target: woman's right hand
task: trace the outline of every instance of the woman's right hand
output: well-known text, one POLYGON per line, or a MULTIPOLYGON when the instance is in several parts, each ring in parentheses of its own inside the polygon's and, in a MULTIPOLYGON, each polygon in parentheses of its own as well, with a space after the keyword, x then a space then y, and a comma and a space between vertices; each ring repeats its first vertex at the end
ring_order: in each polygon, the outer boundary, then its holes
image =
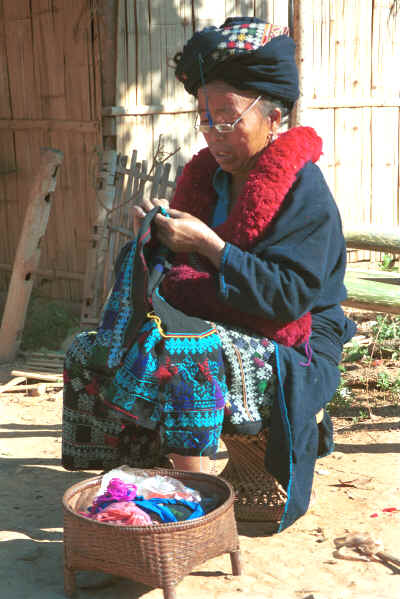
POLYGON ((167 199, 163 198, 154 198, 153 200, 146 199, 141 202, 137 204, 133 207, 133 225, 135 238, 138 233, 144 218, 148 212, 157 206, 161 206, 167 209, 169 208, 169 203, 167 199))

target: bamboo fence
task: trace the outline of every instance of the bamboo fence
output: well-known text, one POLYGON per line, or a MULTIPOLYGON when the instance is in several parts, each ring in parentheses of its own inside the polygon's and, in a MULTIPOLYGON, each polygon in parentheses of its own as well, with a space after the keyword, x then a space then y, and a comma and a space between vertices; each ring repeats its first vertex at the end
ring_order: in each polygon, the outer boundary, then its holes
MULTIPOLYGON (((320 164, 341 212, 345 228, 371 223, 381 226, 398 226, 400 221, 399 192, 399 101, 400 15, 390 11, 392 0, 176 0, 0 0, 0 224, 0 291, 7 288, 26 206, 29 183, 38 166, 40 146, 59 148, 65 156, 58 184, 54 206, 43 243, 38 282, 39 291, 46 296, 81 301, 87 254, 99 213, 94 182, 98 155, 102 147, 129 156, 137 149, 139 161, 146 160, 150 165, 161 138, 161 157, 173 154, 171 177, 205 142, 194 133, 195 103, 174 76, 171 60, 195 30, 209 24, 220 25, 227 16, 241 15, 257 16, 270 22, 287 25, 290 4, 296 7, 296 31, 302 96, 294 122, 314 126, 325 142, 320 164)), ((360 250, 351 252, 351 259, 361 259, 367 254, 360 250)))

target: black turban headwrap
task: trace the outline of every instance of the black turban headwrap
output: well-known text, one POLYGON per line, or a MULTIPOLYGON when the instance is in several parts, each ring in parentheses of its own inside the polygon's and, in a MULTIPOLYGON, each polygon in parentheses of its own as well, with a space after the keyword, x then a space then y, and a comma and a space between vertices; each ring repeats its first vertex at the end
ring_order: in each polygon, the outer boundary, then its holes
POLYGON ((295 58, 295 44, 292 38, 287 35, 276 35, 282 28, 271 26, 257 18, 234 17, 228 19, 219 27, 208 27, 196 33, 185 45, 182 52, 175 57, 176 65, 175 74, 190 94, 197 96, 198 88, 207 82, 219 79, 238 89, 254 91, 261 95, 265 95, 281 101, 290 111, 299 96, 298 73, 295 58))

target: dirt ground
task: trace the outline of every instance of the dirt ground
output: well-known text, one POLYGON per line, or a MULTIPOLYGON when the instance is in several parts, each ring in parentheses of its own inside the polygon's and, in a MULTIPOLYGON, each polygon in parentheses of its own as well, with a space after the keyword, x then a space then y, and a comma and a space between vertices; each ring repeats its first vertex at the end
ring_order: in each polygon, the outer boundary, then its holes
MULTIPOLYGON (((379 561, 367 561, 350 549, 345 552, 346 560, 336 552, 334 540, 351 532, 365 533, 382 542, 384 550, 400 559, 400 407, 392 404, 383 396, 368 405, 368 416, 360 418, 356 399, 354 406, 334 417, 336 436, 336 451, 317 463, 314 488, 315 498, 307 514, 285 532, 270 537, 262 524, 239 523, 240 542, 244 574, 239 577, 232 576, 229 555, 224 555, 206 562, 185 578, 177 587, 178 598, 211 599, 313 599, 400 599, 400 569, 395 570, 379 561), (387 508, 398 508, 399 511, 383 511, 387 508)), ((94 471, 75 473, 65 471, 60 465, 61 441, 61 398, 56 399, 53 391, 35 397, 22 393, 2 393, 0 400, 0 599, 57 599, 63 597, 63 526, 61 500, 65 490, 74 483, 94 475, 94 471)), ((78 575, 79 597, 83 599, 157 599, 163 597, 163 591, 109 576, 83 573, 78 575)), ((0 384, 11 380, 11 370, 17 365, 9 364, 0 368, 0 384)), ((358 402, 365 405, 365 395, 358 402)))

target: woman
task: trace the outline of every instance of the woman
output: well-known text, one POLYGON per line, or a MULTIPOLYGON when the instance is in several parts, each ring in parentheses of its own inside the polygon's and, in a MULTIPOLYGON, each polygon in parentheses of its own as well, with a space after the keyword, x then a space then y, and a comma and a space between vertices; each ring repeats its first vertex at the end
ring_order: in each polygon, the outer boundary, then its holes
MULTIPOLYGON (((170 303, 184 312, 216 323, 224 353, 228 388, 224 424, 225 430, 254 434, 268 425, 267 468, 287 490, 288 498, 280 529, 285 528, 307 510, 316 458, 332 450, 332 431, 328 415, 317 425, 316 416, 332 398, 339 381, 338 365, 343 345, 354 333, 354 325, 346 319, 340 306, 346 295, 343 283, 346 254, 339 213, 316 162, 321 155, 322 141, 312 129, 299 127, 278 135, 279 124, 292 108, 298 96, 298 81, 293 42, 282 29, 253 18, 229 18, 220 28, 208 28, 195 34, 176 58, 176 74, 187 90, 198 98, 199 129, 208 145, 185 166, 167 216, 157 214, 155 222, 158 239, 174 254, 172 267, 162 283, 161 292, 170 303)), ((192 455, 169 454, 176 468, 204 471, 204 459, 200 450, 192 455)), ((154 207, 154 201, 135 207, 134 223, 136 234, 146 213, 154 207)))

